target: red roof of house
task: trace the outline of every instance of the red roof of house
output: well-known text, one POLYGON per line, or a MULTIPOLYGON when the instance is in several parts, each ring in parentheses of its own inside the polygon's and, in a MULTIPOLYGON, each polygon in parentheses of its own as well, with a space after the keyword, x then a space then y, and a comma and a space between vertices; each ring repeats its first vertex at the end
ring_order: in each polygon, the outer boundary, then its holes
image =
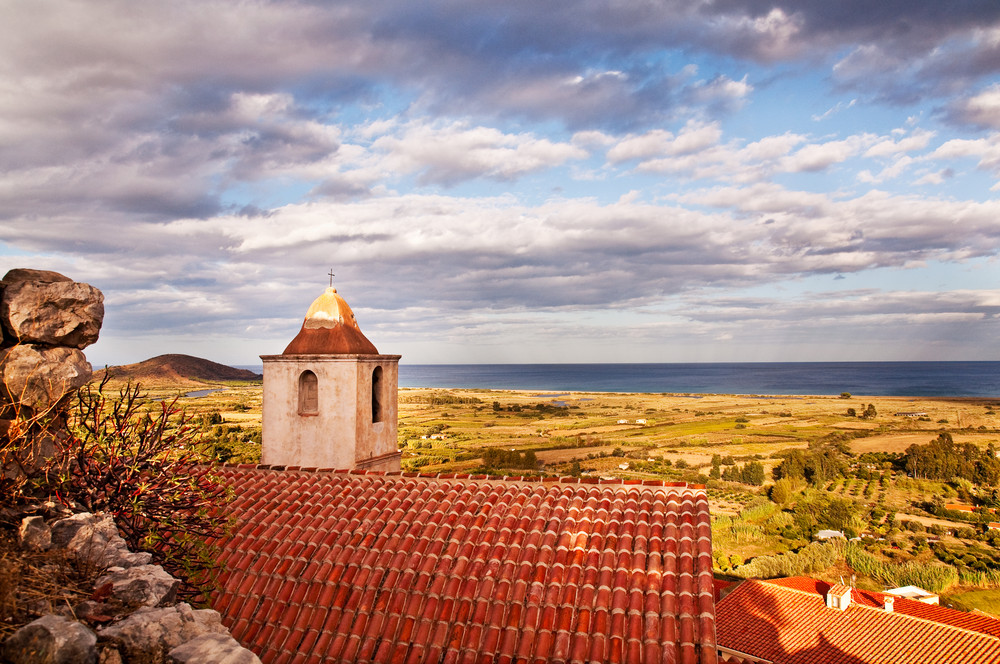
POLYGON ((660 482, 591 483, 573 478, 489 480, 483 477, 228 467, 220 470, 237 495, 227 511, 237 519, 233 533, 220 541, 221 589, 212 599, 235 638, 258 654, 265 663, 372 662, 716 662, 710 519, 704 487, 660 482))
POLYGON ((934 662, 971 664, 1000 662, 1000 621, 903 598, 894 598, 892 613, 883 609, 884 593, 852 589, 850 605, 844 610, 826 607, 825 596, 831 584, 803 577, 793 577, 770 581, 745 581, 719 602, 717 608, 717 635, 719 645, 781 664, 847 663, 918 664, 934 662))

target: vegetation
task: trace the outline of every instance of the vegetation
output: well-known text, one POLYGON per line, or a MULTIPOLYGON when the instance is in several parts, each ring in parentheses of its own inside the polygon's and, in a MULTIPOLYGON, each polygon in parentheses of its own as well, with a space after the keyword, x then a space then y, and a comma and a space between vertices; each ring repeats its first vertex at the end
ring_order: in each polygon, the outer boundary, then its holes
POLYGON ((788 552, 780 555, 758 557, 743 565, 736 566, 729 572, 738 577, 764 579, 803 575, 822 571, 832 566, 843 557, 845 545, 842 540, 832 540, 825 542, 813 542, 795 552, 788 552))
MULTIPOLYGON (((1000 488, 981 483, 982 473, 971 477, 913 474, 906 466, 911 446, 924 447, 942 433, 950 434, 957 448, 968 444, 980 451, 981 462, 1000 441, 1000 412, 977 401, 879 398, 856 408, 873 416, 845 418, 842 397, 743 397, 715 395, 594 394, 544 395, 525 392, 479 390, 401 389, 399 404, 399 440, 404 468, 432 472, 463 472, 517 475, 533 473, 671 480, 707 484, 713 517, 713 543, 718 571, 750 576, 774 572, 801 573, 832 580, 855 572, 859 584, 882 590, 892 570, 898 579, 917 578, 917 568, 941 569, 922 582, 948 588, 944 599, 997 586, 999 572, 987 554, 1000 537, 984 527, 987 520, 1000 520, 989 510, 1000 505, 1000 488), (864 538, 863 543, 815 542, 817 531, 829 528, 864 538), (976 513, 945 510, 954 501, 976 506, 976 513), (897 411, 926 411, 925 419, 893 417, 897 411), (846 551, 857 547, 850 560, 873 575, 849 566, 846 551)), ((192 417, 191 426, 199 432, 205 457, 232 462, 259 458, 260 386, 234 385, 210 395, 177 400, 192 417)), ((174 394, 163 390, 158 395, 173 399, 174 394)))
POLYGON ((1000 478, 1000 463, 992 444, 983 450, 972 444, 955 444, 952 434, 943 431, 937 438, 925 445, 911 445, 906 451, 905 468, 912 476, 927 479, 947 480, 955 477, 962 478, 977 484, 995 486, 1000 478))
POLYGON ((744 466, 740 467, 734 465, 727 468, 721 475, 721 479, 738 482, 754 486, 760 486, 764 484, 765 474, 763 465, 757 461, 749 461, 744 466))
POLYGON ((846 547, 845 558, 848 565, 857 572, 882 583, 887 587, 895 587, 913 585, 937 593, 942 593, 958 583, 958 571, 954 567, 943 564, 924 564, 914 561, 899 563, 889 562, 880 557, 870 553, 860 546, 852 543, 846 547))
POLYGON ((522 469, 534 471, 538 470, 539 463, 535 452, 530 450, 522 454, 514 450, 508 450, 496 448, 492 448, 485 451, 482 458, 484 468, 488 471, 495 471, 505 469, 522 469))
POLYGON ((151 403, 144 398, 138 385, 125 384, 114 398, 106 397, 107 377, 98 386, 88 385, 80 390, 68 418, 15 418, 10 429, 16 434, 2 439, 7 458, 23 456, 31 430, 51 443, 51 453, 43 464, 21 464, 30 470, 21 480, 5 479, 13 490, 2 493, 2 500, 9 505, 53 497, 68 506, 111 514, 130 549, 152 552, 154 560, 185 583, 184 594, 196 600, 213 585, 216 568, 216 553, 205 539, 222 534, 226 522, 218 517, 220 507, 227 501, 227 491, 206 464, 198 430, 174 400, 151 403))
POLYGON ((838 433, 826 436, 810 443, 807 449, 795 449, 778 453, 783 459, 773 472, 775 479, 803 480, 815 486, 821 486, 833 478, 843 476, 848 466, 847 459, 849 451, 847 435, 838 433))

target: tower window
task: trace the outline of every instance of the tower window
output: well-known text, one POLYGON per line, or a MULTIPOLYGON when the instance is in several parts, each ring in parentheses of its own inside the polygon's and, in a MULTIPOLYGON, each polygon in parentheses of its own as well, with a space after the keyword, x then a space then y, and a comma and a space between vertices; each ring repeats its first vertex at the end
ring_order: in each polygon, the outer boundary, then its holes
POLYGON ((300 415, 311 415, 318 414, 319 410, 318 389, 318 377, 311 371, 307 370, 300 375, 298 383, 298 411, 300 415))
POLYGON ((372 423, 381 422, 383 418, 382 407, 382 377, 383 371, 381 366, 377 366, 373 371, 372 376, 372 423))

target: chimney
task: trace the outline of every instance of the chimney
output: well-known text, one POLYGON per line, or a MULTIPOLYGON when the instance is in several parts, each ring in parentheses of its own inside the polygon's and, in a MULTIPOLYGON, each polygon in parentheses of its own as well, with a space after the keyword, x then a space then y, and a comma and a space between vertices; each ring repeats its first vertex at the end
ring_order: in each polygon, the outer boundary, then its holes
POLYGON ((829 590, 826 596, 826 606, 843 611, 847 609, 851 602, 851 589, 842 585, 834 585, 829 590))
POLYGON ((890 595, 884 595, 883 598, 884 610, 888 613, 893 612, 894 601, 894 597, 890 595))

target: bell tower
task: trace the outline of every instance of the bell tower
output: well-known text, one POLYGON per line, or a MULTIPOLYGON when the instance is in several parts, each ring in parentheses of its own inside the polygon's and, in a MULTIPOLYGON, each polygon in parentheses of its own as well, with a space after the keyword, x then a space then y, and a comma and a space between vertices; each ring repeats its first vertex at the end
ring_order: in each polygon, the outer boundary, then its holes
POLYGON ((264 367, 262 430, 262 464, 341 469, 400 470, 400 454, 397 442, 397 399, 399 355, 382 355, 361 331, 351 308, 332 286, 332 283, 309 307, 300 331, 281 355, 261 356, 264 367))

